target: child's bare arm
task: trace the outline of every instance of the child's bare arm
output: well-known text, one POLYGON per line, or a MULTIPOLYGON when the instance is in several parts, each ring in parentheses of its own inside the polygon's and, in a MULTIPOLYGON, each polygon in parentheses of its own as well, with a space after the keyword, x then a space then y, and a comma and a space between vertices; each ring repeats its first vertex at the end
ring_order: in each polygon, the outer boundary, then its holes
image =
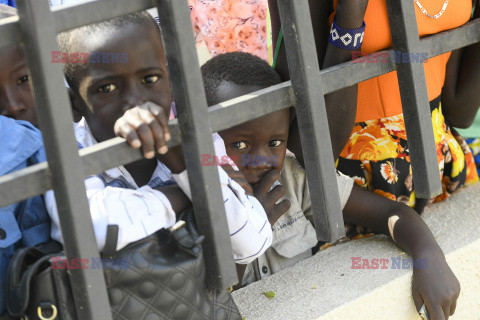
POLYGON ((432 320, 447 319, 455 311, 456 301, 460 292, 460 284, 446 262, 444 255, 427 225, 413 209, 404 204, 392 201, 362 189, 355 185, 343 212, 345 223, 352 223, 366 226, 377 232, 388 235, 398 246, 406 251, 415 259, 426 259, 429 268, 413 268, 412 295, 418 311, 425 302, 432 320))
MULTIPOLYGON (((480 83, 478 80, 478 75, 480 71, 480 42, 466 47, 453 51, 448 62, 447 67, 445 81, 441 96, 442 102, 442 109, 446 118, 452 126, 460 128, 468 128, 472 123, 480 105, 480 83)), ((474 14, 473 19, 480 19, 480 2, 478 0, 474 14)))
POLYGON ((166 186, 155 189, 161 192, 167 197, 171 204, 172 208, 177 215, 184 211, 192 206, 191 202, 185 194, 178 185, 172 185, 170 186, 166 186))

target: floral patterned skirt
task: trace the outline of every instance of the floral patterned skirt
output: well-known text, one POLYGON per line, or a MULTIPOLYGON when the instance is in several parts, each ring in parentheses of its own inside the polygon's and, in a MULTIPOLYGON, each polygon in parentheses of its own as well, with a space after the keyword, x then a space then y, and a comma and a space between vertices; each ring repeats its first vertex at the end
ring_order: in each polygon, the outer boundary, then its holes
MULTIPOLYGON (((408 145, 403 115, 357 123, 347 144, 340 155, 337 165, 339 171, 354 178, 356 183, 378 194, 395 201, 403 202, 421 212, 424 208, 418 208, 414 190, 408 145)), ((438 161, 439 171, 442 180, 443 192, 428 202, 441 201, 447 198, 461 186, 466 186, 479 181, 472 152, 463 138, 446 124, 438 98, 431 102, 432 118, 438 161)))
MULTIPOLYGON (((443 116, 439 99, 431 101, 432 118, 438 161, 439 171, 442 181, 443 193, 431 199, 417 199, 415 195, 410 158, 404 121, 402 114, 396 116, 357 123, 347 144, 343 150, 337 162, 337 169, 344 174, 353 178, 357 184, 375 193, 395 201, 403 202, 415 208, 420 214, 427 203, 442 201, 447 198, 460 187, 476 183, 480 180, 475 165, 474 156, 464 139, 447 125, 443 116)), ((319 249, 323 250, 335 244, 353 239, 367 237, 373 234, 362 226, 345 225, 347 236, 334 243, 321 243, 319 249)))

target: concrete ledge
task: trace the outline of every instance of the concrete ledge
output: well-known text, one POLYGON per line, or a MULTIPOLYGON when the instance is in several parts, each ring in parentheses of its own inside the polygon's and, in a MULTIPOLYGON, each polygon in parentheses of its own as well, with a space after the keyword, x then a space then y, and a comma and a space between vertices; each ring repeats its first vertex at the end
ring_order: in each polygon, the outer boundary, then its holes
MULTIPOLYGON (((390 259, 394 257, 409 258, 384 236, 375 236, 338 245, 319 253, 313 257, 263 280, 233 293, 234 298, 243 316, 248 320, 297 319, 348 320, 365 319, 420 319, 415 310, 410 290, 412 269, 351 269, 352 263, 351 257, 390 259), (274 291, 276 296, 270 300, 261 293, 266 291, 274 291)), ((480 183, 459 191, 446 201, 428 207, 423 216, 446 255, 449 264, 461 283, 462 291, 458 301, 455 315, 449 319, 461 319, 476 320, 480 319, 480 183)))

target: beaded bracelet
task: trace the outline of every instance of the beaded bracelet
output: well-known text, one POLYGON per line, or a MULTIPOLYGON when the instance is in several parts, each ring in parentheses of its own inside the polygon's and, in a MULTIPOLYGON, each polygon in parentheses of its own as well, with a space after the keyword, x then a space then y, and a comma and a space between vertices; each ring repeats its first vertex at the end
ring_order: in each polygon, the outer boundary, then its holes
POLYGON ((364 31, 366 26, 364 21, 361 28, 353 29, 344 29, 340 27, 336 24, 335 19, 334 20, 330 31, 329 42, 335 46, 342 49, 352 50, 356 50, 360 49, 363 41, 364 35, 364 31))

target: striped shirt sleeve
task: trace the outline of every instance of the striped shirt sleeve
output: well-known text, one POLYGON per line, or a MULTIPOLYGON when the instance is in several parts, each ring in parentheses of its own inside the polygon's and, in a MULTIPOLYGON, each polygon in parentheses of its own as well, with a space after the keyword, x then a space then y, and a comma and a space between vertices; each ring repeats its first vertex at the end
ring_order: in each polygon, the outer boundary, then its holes
MULTIPOLYGON (((264 209, 257 199, 246 195, 244 189, 237 183, 228 177, 227 173, 219 166, 218 169, 230 236, 233 254, 235 262, 241 264, 248 264, 264 253, 267 248, 269 248, 272 242, 272 230, 264 209)), ((181 173, 172 175, 180 187, 191 200, 191 192, 188 179, 187 170, 181 173)))
MULTIPOLYGON (((94 176, 85 180, 85 184, 88 198, 95 236, 100 251, 103 250, 105 243, 107 226, 111 224, 119 225, 119 236, 117 246, 117 251, 130 243, 146 237, 163 228, 167 228, 173 225, 176 220, 175 214, 167 197, 162 193, 147 186, 142 187, 136 190, 106 186, 100 178, 94 176)), ((51 234, 52 238, 63 243, 62 238, 58 213, 54 197, 53 191, 49 191, 44 196, 46 205, 52 220, 51 234)))

